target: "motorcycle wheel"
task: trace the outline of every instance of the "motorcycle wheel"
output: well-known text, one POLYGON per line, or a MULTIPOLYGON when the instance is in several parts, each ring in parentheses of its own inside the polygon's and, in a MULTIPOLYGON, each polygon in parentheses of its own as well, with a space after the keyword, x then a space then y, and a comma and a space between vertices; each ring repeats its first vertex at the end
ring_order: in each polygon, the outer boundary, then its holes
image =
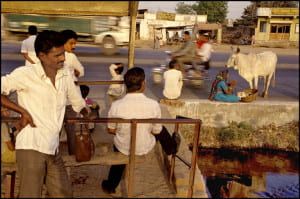
POLYGON ((153 72, 152 75, 152 79, 153 83, 158 84, 160 84, 162 81, 163 77, 161 73, 153 72))

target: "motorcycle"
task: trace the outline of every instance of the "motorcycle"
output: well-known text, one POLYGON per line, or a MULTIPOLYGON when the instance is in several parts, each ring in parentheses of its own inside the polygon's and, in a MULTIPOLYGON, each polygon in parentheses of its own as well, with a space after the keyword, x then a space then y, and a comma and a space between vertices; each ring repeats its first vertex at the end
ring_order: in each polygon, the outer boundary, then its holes
MULTIPOLYGON (((184 64, 185 75, 183 77, 183 81, 186 82, 190 82, 195 86, 199 86, 206 80, 210 80, 210 79, 207 74, 207 72, 203 72, 205 71, 201 69, 201 64, 196 67, 197 68, 193 67, 192 63, 186 63, 188 64, 184 64), (201 72, 201 76, 200 77, 199 72, 201 72)), ((167 69, 168 67, 167 66, 170 61, 171 61, 171 57, 172 51, 165 51, 166 55, 167 55, 166 58, 165 63, 160 66, 161 67, 156 67, 152 69, 152 79, 153 83, 157 84, 161 84, 159 83, 163 82, 163 73, 168 70, 167 69)))

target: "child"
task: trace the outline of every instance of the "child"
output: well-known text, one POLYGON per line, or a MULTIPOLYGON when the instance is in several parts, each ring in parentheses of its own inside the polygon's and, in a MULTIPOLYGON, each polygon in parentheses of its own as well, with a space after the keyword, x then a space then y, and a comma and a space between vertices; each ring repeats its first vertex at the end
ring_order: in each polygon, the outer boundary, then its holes
MULTIPOLYGON (((91 111, 95 111, 98 117, 99 117, 99 110, 100 108, 98 104, 91 99, 89 98, 87 98, 90 89, 89 88, 87 85, 80 85, 80 89, 82 96, 91 110, 91 111)), ((89 132, 92 133, 94 130, 95 124, 93 123, 88 123, 89 132)))
MULTIPOLYGON (((109 96, 109 102, 110 104, 114 101, 121 98, 125 92, 125 89, 124 84, 111 84, 108 89, 107 93, 109 96)), ((122 63, 114 63, 116 64, 111 64, 109 68, 112 78, 111 80, 117 80, 122 81, 123 79, 122 73, 124 68, 124 64, 122 63)))
POLYGON ((182 73, 179 69, 179 66, 176 60, 173 60, 169 62, 169 71, 168 69, 165 73, 164 71, 163 77, 165 82, 164 84, 163 95, 168 99, 177 99, 180 97, 181 93, 182 85, 183 85, 182 78, 183 78, 182 73))
MULTIPOLYGON (((16 154, 14 142, 14 139, 10 137, 14 132, 16 130, 15 127, 11 128, 10 129, 7 122, 1 122, 1 143, 2 141, 1 148, 1 161, 4 162, 8 163, 12 163, 16 162, 16 154)), ((1 106, 1 116, 7 117, 8 115, 9 117, 10 112, 7 108, 1 106)))

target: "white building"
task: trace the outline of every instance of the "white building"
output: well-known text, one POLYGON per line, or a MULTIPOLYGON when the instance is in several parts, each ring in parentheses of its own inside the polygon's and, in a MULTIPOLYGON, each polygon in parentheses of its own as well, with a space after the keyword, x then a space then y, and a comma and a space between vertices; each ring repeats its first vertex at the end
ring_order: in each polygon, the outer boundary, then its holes
POLYGON ((171 38, 177 31, 180 37, 183 30, 190 26, 191 28, 196 22, 201 23, 207 23, 207 15, 190 15, 182 14, 160 13, 150 13, 146 10, 140 10, 137 19, 137 39, 144 40, 154 40, 154 37, 157 36, 161 38, 165 42, 167 39, 167 31, 171 38))

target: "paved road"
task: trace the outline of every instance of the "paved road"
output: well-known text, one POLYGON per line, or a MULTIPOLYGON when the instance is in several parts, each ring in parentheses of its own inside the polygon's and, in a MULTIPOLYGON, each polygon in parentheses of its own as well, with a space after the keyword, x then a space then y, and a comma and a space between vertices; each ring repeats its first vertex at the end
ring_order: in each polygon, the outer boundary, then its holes
MULTIPOLYGON (((299 54, 297 49, 271 49, 278 54, 278 62, 276 74, 276 86, 269 89, 269 98, 265 99, 260 97, 256 100, 287 101, 299 101, 299 54)), ((89 80, 110 80, 110 75, 108 69, 109 63, 120 62, 127 63, 128 50, 124 48, 119 49, 119 54, 112 56, 103 56, 99 47, 90 45, 80 44, 77 46, 76 53, 80 60, 85 67, 85 76, 79 80, 85 81, 89 80)), ((138 47, 135 51, 135 66, 139 66, 144 68, 146 72, 147 82, 146 94, 151 97, 157 100, 163 98, 162 93, 163 85, 157 85, 152 83, 151 76, 151 69, 158 66, 163 63, 165 58, 164 49, 154 50, 150 48, 142 49, 138 47)), ((209 73, 210 81, 206 81, 199 87, 195 87, 189 83, 185 83, 182 92, 181 99, 206 99, 209 93, 212 81, 217 73, 225 64, 230 52, 230 46, 226 46, 214 46, 215 51, 212 56, 212 66, 209 73)), ((8 73, 24 63, 24 58, 19 54, 21 42, 2 42, 1 47, 1 53, 2 57, 1 62, 1 75, 8 73)), ((104 85, 105 86, 91 86, 91 91, 90 96, 96 100, 105 107, 107 107, 105 93, 108 86, 104 85)), ((248 83, 238 75, 237 71, 230 69, 231 77, 233 79, 237 79, 238 83, 235 90, 240 91, 248 88, 248 83)), ((262 48, 251 48, 245 46, 241 46, 241 51, 246 53, 254 50, 257 52, 266 50, 262 48)), ((259 90, 263 90, 263 80, 259 79, 259 90)))

